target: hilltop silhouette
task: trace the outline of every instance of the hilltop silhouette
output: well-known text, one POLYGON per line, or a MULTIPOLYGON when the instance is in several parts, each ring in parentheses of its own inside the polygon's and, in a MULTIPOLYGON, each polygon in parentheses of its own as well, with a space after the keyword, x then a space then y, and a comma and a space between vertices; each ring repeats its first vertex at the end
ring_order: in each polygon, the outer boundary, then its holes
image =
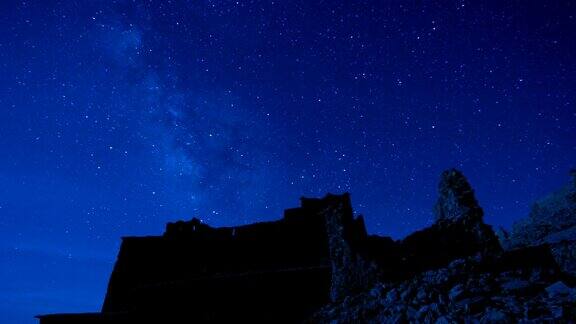
POLYGON ((567 321, 576 317, 576 179, 558 191, 537 202, 528 218, 517 223, 510 232, 499 229, 497 234, 483 219, 484 214, 475 197, 472 187, 460 171, 451 168, 441 174, 434 224, 400 240, 367 234, 363 216, 355 216, 349 194, 327 195, 323 198, 301 198, 301 207, 286 210, 280 220, 242 226, 214 228, 197 219, 168 223, 162 236, 124 237, 100 313, 38 315, 41 323, 121 323, 154 321, 160 323, 271 322, 348 323, 354 322, 393 323, 415 322, 428 323, 451 323, 463 320, 482 323, 528 321, 567 321))

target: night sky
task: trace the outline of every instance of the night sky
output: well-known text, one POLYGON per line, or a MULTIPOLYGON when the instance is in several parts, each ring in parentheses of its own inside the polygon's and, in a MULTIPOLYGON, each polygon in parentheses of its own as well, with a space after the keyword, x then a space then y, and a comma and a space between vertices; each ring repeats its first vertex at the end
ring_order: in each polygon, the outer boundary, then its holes
POLYGON ((280 218, 283 209, 299 205, 299 197, 349 191, 356 211, 365 215, 369 232, 400 238, 431 223, 439 173, 450 166, 460 168, 471 181, 489 224, 506 227, 527 214, 533 201, 567 182, 569 169, 576 164, 576 4, 572 1, 260 1, 1 1, 0 13, 0 318, 9 323, 33 323, 32 316, 40 313, 99 311, 122 235, 161 235, 166 222, 197 217, 214 226, 235 225, 280 218))

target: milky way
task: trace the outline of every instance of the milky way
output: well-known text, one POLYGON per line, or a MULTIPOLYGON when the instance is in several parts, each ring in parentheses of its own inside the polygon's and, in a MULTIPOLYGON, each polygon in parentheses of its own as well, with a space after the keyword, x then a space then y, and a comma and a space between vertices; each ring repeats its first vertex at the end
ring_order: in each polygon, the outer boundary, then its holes
POLYGON ((504 1, 320 1, 53 1, 19 2, 9 0, 0 2, 0 147, 0 318, 29 323, 37 312, 98 311, 121 236, 162 234, 165 222, 197 216, 211 225, 235 225, 280 218, 284 208, 297 206, 299 197, 350 191, 356 211, 365 215, 369 231, 399 238, 430 223, 439 173, 450 166, 461 169, 473 185, 490 225, 509 227, 513 221, 526 215, 533 200, 568 182, 568 170, 576 165, 576 62, 576 6, 569 1, 541 2, 504 1))

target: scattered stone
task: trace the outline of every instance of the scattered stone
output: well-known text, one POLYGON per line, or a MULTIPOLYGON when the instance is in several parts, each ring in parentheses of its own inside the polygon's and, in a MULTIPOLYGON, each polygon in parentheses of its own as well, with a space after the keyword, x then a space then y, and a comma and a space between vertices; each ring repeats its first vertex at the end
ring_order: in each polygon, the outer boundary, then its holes
POLYGON ((525 290, 531 286, 529 282, 525 280, 515 279, 513 279, 513 280, 505 282, 501 284, 501 289, 507 292, 520 292, 525 290))
POLYGON ((392 303, 396 302, 399 298, 398 292, 397 290, 393 288, 386 294, 386 298, 385 298, 387 303, 392 303))
POLYGON ((536 283, 526 280, 534 270, 514 269, 502 272, 483 272, 482 267, 470 267, 477 262, 472 257, 465 259, 463 269, 448 276, 450 285, 430 281, 438 273, 445 273, 446 269, 430 270, 409 280, 390 285, 390 289, 380 297, 382 301, 377 308, 371 302, 373 298, 369 291, 357 296, 356 303, 346 306, 350 309, 344 311, 336 307, 329 306, 317 313, 312 322, 326 323, 332 318, 337 318, 344 323, 360 322, 365 323, 388 323, 399 318, 399 314, 404 314, 407 322, 432 323, 470 323, 549 322, 568 322, 576 316, 576 299, 571 298, 575 290, 559 280, 559 273, 542 269, 541 273, 549 273, 536 283), (483 288, 486 282, 500 282, 503 289, 489 289, 483 288), (425 294, 434 295, 437 302, 431 303, 420 301, 425 294), (401 295, 416 295, 415 299, 402 300, 401 295), (366 317, 355 317, 351 314, 370 314, 374 314, 366 317), (335 314, 327 309, 336 309, 335 314), (414 286, 419 288, 414 293, 414 286))
POLYGON ((459 284, 455 286, 449 291, 448 295, 451 301, 455 301, 462 297, 462 296, 464 293, 464 286, 461 284, 459 284))
POLYGON ((556 297, 561 296, 565 296, 570 295, 572 289, 565 285, 562 281, 559 281, 549 286, 545 289, 548 295, 549 296, 553 298, 556 297))
POLYGON ((400 299, 404 302, 405 302, 411 297, 413 292, 411 287, 409 287, 409 288, 403 291, 400 295, 400 299))
POLYGON ((506 323, 510 321, 509 317, 507 314, 500 310, 491 308, 487 308, 482 317, 481 318, 480 323, 483 324, 487 324, 506 323))

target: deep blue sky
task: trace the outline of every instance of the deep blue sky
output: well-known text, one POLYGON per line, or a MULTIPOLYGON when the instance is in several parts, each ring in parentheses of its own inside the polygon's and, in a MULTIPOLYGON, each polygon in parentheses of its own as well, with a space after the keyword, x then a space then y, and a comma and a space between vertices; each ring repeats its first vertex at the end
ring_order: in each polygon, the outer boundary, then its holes
POLYGON ((280 218, 283 209, 297 205, 299 196, 321 196, 328 192, 350 191, 356 211, 366 215, 369 232, 399 237, 430 224, 439 173, 447 167, 458 167, 468 176, 486 213, 486 222, 507 227, 515 220, 528 214, 531 202, 567 182, 568 170, 576 164, 576 5, 571 1, 380 1, 87 1, 1 1, 0 13, 0 318, 8 322, 31 323, 35 313, 99 310, 122 235, 161 235, 165 222, 197 216, 213 225, 233 225, 280 218))

